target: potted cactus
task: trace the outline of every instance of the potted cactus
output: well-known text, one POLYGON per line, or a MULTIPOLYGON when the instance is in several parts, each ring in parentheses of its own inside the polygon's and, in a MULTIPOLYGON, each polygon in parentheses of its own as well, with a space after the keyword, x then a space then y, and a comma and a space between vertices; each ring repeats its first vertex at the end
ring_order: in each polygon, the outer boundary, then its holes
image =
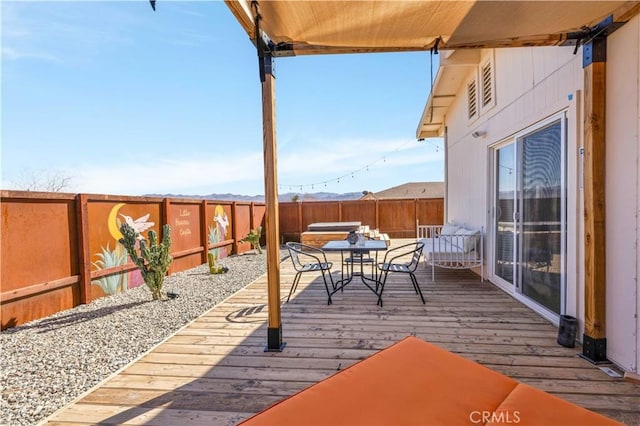
POLYGON ((126 249, 132 261, 140 270, 145 283, 152 293, 153 300, 160 300, 162 295, 161 291, 163 283, 169 267, 173 259, 170 255, 171 238, 170 237, 170 225, 164 225, 163 230, 163 237, 161 242, 158 241, 157 233, 153 230, 148 231, 149 239, 148 243, 135 229, 125 222, 120 229, 123 236, 119 241, 126 249))

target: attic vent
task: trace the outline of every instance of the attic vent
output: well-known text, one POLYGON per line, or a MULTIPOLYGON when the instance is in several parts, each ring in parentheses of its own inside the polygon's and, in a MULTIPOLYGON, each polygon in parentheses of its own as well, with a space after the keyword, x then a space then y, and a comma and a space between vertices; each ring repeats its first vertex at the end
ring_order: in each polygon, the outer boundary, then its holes
POLYGON ((474 80, 467 84, 468 106, 468 115, 469 119, 474 118, 477 114, 477 96, 476 81, 474 80))
POLYGON ((492 82, 492 66, 491 62, 487 62, 482 68, 481 72, 482 78, 482 107, 486 106, 491 103, 493 99, 492 82))

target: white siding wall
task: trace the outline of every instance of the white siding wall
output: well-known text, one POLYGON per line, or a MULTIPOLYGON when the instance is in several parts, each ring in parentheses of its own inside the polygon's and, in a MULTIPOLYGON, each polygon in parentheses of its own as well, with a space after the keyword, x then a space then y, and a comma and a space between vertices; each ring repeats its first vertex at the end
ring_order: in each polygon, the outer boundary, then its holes
MULTIPOLYGON (((581 54, 573 55, 573 48, 550 47, 546 48, 514 48, 483 51, 481 64, 493 54, 496 79, 495 95, 498 101, 494 107, 483 112, 478 119, 471 121, 467 118, 466 99, 463 86, 447 114, 448 140, 448 219, 477 226, 484 226, 486 231, 491 233, 490 194, 489 146, 508 139, 516 133, 558 112, 567 111, 569 120, 578 121, 578 89, 582 87, 581 54), (484 129, 487 133, 485 137, 473 138, 471 132, 484 129)), ((569 167, 574 173, 569 182, 572 187, 568 193, 574 207, 577 202, 576 175, 578 141, 575 128, 569 132, 569 167)), ((573 272, 568 313, 577 316, 579 308, 577 303, 576 274, 573 272)), ((573 209, 570 213, 570 234, 575 238, 579 210, 573 209)), ((576 255, 575 245, 571 250, 569 259, 575 273, 576 255)), ((470 71, 468 78, 473 77, 477 71, 470 71)), ((492 249, 488 244, 487 253, 492 249)))
POLYGON ((638 167, 640 108, 640 44, 640 18, 637 17, 609 37, 607 47, 607 87, 606 110, 607 123, 606 130, 607 147, 606 156, 606 234, 607 259, 606 268, 607 284, 606 317, 607 357, 629 371, 637 371, 638 361, 638 307, 640 303, 638 296, 637 266, 639 258, 638 249, 638 182, 640 178, 638 167))
MULTIPOLYGON (((583 137, 583 86, 582 51, 573 56, 573 47, 550 47, 546 48, 515 48, 482 51, 482 63, 493 54, 497 104, 481 113, 477 119, 470 121, 467 116, 465 85, 460 88, 456 99, 447 112, 446 123, 448 130, 448 220, 484 227, 491 233, 489 147, 559 112, 566 112, 568 121, 567 159, 568 163, 567 296, 567 313, 579 318, 581 336, 584 325, 584 281, 583 200, 580 185, 580 149, 583 137), (477 130, 487 131, 485 137, 473 138, 470 133, 477 130)), ((637 247, 640 240, 639 212, 640 158, 640 16, 636 18, 609 37, 608 45, 607 84, 607 152, 606 156, 607 180, 607 330, 608 358, 628 370, 637 372, 640 361, 639 315, 640 295, 637 278, 640 251, 637 247)), ((477 75, 477 70, 469 73, 469 79, 477 75)))

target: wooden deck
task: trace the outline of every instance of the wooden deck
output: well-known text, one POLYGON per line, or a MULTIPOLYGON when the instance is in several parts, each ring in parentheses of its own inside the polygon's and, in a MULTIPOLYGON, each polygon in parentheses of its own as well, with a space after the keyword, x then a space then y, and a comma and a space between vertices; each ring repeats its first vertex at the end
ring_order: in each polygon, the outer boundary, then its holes
MULTIPOLYGON (((418 279, 427 302, 424 306, 413 290, 407 276, 400 274, 391 278, 385 291, 383 308, 376 306, 376 296, 359 282, 351 283, 344 292, 334 295, 334 305, 328 306, 321 278, 313 274, 304 274, 294 298, 282 307, 284 351, 280 353, 265 353, 266 333, 266 275, 214 308, 116 375, 47 420, 51 424, 95 424, 220 425, 233 424, 302 389, 386 347, 408 335, 413 335, 572 402, 629 424, 640 425, 640 386, 609 377, 596 367, 576 356, 581 348, 567 349, 556 344, 557 329, 532 311, 486 282, 481 284, 474 273, 438 270, 434 284, 430 279, 430 271, 420 266, 418 279)), ((282 300, 286 299, 294 274, 291 263, 287 258, 281 266, 282 300)))

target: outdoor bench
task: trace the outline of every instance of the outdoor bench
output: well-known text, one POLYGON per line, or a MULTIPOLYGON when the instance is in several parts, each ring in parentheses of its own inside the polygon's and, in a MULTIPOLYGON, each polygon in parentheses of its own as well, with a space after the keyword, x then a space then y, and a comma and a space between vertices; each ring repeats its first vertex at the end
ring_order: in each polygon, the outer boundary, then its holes
POLYGON ((421 225, 417 224, 417 239, 424 243, 423 255, 425 267, 431 266, 432 272, 432 282, 435 278, 435 267, 454 269, 468 269, 481 267, 480 278, 482 282, 484 277, 483 240, 483 228, 478 229, 470 229, 453 224, 437 225, 421 225))
POLYGON ((242 422, 242 426, 270 426, 329 425, 338 426, 407 425, 512 425, 517 426, 552 425, 575 426, 595 425, 604 426, 622 424, 504 375, 431 343, 410 336, 273 405, 242 422))

